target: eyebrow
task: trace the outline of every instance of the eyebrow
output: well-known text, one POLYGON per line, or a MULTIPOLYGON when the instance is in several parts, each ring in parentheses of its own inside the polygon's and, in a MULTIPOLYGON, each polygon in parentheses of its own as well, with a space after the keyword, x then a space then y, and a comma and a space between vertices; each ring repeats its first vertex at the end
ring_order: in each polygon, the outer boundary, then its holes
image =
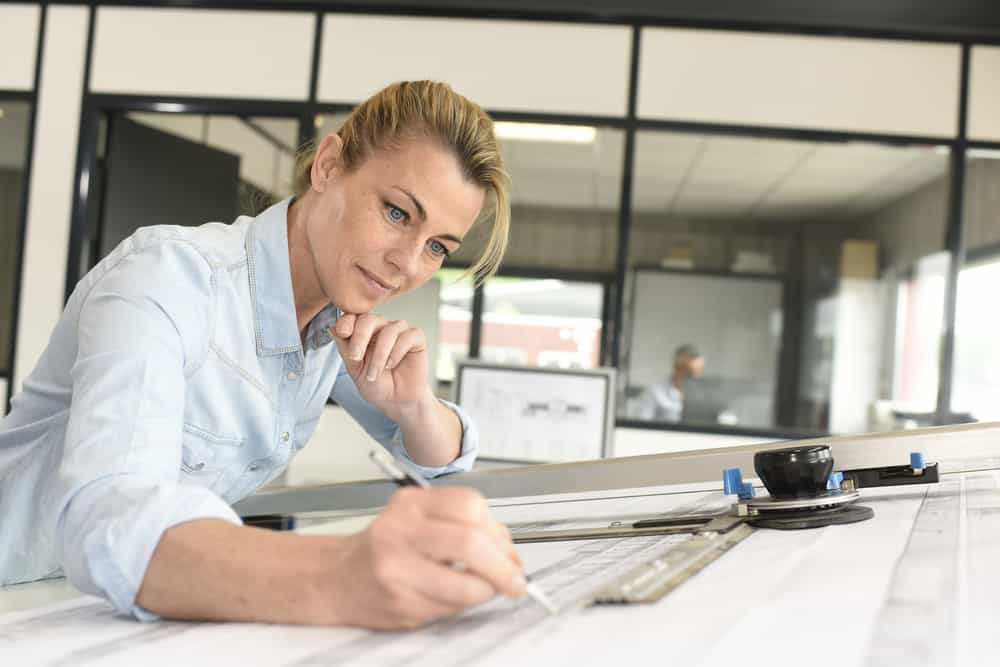
POLYGON ((397 190, 401 191, 411 199, 419 214, 421 218, 425 219, 427 218, 425 210, 420 202, 412 193, 405 189, 399 186, 395 186, 397 190))
MULTIPOLYGON (((421 203, 411 192, 399 186, 394 186, 395 188, 403 193, 410 198, 417 210, 421 218, 425 220, 427 219, 426 212, 421 203)), ((439 238, 452 241, 460 246, 464 240, 452 234, 441 234, 439 238)))

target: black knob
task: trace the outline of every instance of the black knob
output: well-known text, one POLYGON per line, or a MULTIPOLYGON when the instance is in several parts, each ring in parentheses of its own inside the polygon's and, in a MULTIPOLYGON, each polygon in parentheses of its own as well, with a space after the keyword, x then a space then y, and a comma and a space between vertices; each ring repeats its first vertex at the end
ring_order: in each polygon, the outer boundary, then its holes
POLYGON ((832 472, 834 461, 828 445, 814 445, 757 452, 754 457, 754 469, 773 498, 786 499, 816 496, 826 491, 828 478, 832 472))

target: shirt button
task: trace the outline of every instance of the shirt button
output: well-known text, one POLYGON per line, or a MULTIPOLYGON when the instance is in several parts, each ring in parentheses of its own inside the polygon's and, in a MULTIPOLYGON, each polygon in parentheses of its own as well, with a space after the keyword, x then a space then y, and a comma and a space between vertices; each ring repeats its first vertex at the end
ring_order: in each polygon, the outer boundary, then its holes
POLYGON ((290 439, 290 435, 288 431, 281 433, 281 440, 285 442, 286 442, 290 439))
POLYGON ((260 469, 260 466, 257 464, 252 464, 248 467, 250 471, 254 472, 260 469))
POLYGON ((294 381, 297 377, 297 373, 293 372, 289 372, 287 375, 287 379, 290 380, 294 381))

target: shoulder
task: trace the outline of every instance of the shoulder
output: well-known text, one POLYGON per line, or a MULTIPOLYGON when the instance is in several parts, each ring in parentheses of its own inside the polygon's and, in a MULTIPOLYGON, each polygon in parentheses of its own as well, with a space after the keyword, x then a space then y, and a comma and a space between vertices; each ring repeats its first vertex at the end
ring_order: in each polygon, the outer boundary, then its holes
POLYGON ((208 286, 214 273, 244 259, 246 254, 244 242, 250 218, 240 217, 233 224, 209 223, 196 227, 165 225, 142 227, 125 239, 92 269, 82 282, 88 291, 90 287, 115 285, 128 291, 168 289, 172 286, 180 287, 194 283, 208 286))
POLYGON ((166 260, 173 258, 181 261, 198 257, 209 266, 225 267, 246 257, 245 238, 251 218, 242 216, 230 224, 211 222, 195 227, 172 225, 161 225, 140 228, 124 241, 111 255, 119 252, 123 255, 139 253, 148 256, 159 256, 166 260))
POLYGON ((213 223, 197 227, 155 226, 141 228, 124 240, 82 279, 74 295, 85 309, 110 299, 130 302, 151 313, 158 312, 168 317, 179 330, 202 329, 210 318, 214 305, 217 275, 240 258, 245 226, 238 221, 232 225, 213 223))

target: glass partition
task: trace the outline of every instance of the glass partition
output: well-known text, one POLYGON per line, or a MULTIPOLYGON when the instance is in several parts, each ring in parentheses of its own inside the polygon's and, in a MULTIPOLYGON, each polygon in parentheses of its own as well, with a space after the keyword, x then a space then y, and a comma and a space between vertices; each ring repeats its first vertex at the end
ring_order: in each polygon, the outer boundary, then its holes
POLYGON ((503 277, 493 278, 485 287, 480 359, 491 362, 562 368, 596 368, 600 363, 600 348, 602 337, 602 308, 604 287, 600 284, 549 279, 503 277))
POLYGON ((469 357, 471 340, 474 289, 471 278, 463 269, 440 269, 437 274, 440 284, 439 318, 437 356, 435 364, 438 395, 443 398, 450 398, 452 384, 455 378, 456 363, 469 357))
POLYGON ((240 215, 255 215, 280 199, 290 195, 299 122, 293 118, 248 117, 212 114, 113 112, 100 117, 97 164, 91 180, 86 234, 81 247, 80 276, 138 227, 159 224, 199 225, 211 221, 230 222, 240 215))
POLYGON ((973 150, 968 152, 965 199, 965 236, 967 260, 959 274, 955 331, 955 344, 950 421, 1000 421, 1000 347, 996 343, 996 333, 1000 328, 1000 310, 996 307, 997 287, 1000 283, 1000 151, 973 150))
POLYGON ((932 146, 892 146, 855 142, 832 143, 644 131, 637 136, 619 417, 638 420, 715 427, 847 433, 904 427, 934 411, 923 399, 938 392, 936 347, 944 318, 943 283, 948 255, 943 253, 948 195, 948 150, 932 146))

